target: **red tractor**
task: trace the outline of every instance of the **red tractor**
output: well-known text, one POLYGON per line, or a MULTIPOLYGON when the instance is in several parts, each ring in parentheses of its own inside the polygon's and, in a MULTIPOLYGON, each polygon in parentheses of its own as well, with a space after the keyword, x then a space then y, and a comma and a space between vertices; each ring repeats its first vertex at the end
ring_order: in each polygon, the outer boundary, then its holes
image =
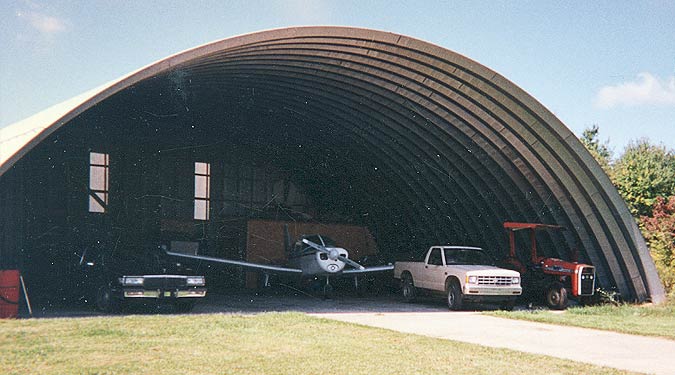
MULTIPOLYGON (((503 262, 505 267, 516 270, 521 273, 522 280, 523 294, 534 298, 543 297, 547 306, 553 309, 564 310, 568 305, 568 297, 571 296, 579 300, 592 296, 595 289, 595 269, 592 265, 578 263, 575 259, 568 261, 555 258, 540 257, 537 253, 536 230, 564 230, 563 226, 531 223, 504 222, 504 227, 509 233, 510 254, 503 262), (530 258, 526 266, 519 260, 516 253, 515 231, 528 230, 531 246, 530 258)), ((571 257, 576 258, 575 251, 571 257)))

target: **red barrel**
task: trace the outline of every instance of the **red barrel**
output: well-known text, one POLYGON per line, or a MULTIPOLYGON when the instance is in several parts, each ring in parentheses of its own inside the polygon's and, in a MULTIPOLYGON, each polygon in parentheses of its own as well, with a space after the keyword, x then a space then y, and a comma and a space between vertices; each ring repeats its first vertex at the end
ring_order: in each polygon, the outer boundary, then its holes
POLYGON ((0 318, 15 318, 18 316, 19 298, 20 274, 18 270, 0 270, 0 318))

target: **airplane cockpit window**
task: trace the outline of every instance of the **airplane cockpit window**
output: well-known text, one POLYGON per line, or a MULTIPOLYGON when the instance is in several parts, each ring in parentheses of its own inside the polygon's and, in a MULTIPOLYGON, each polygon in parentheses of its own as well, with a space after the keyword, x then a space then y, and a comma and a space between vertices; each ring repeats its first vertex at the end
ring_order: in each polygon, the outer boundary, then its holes
POLYGON ((328 255, 325 253, 320 253, 319 255, 321 260, 328 260, 328 255))
POLYGON ((443 265, 442 261, 440 248, 433 248, 429 256, 429 261, 427 262, 431 265, 443 265))

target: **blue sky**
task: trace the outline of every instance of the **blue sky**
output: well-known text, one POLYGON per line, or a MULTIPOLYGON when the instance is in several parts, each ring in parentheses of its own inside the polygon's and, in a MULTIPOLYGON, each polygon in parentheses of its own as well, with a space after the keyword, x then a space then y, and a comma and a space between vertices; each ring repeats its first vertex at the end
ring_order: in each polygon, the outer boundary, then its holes
POLYGON ((72 1, 4 0, 0 5, 0 127, 6 126, 83 92, 172 54, 212 41, 264 29, 302 25, 339 25, 372 28, 408 35, 431 42, 469 57, 497 71, 537 98, 577 134, 594 123, 600 126, 600 135, 618 155, 629 141, 644 137, 675 150, 675 1, 572 1, 568 2, 518 1, 318 1, 302 0, 280 1, 72 1))

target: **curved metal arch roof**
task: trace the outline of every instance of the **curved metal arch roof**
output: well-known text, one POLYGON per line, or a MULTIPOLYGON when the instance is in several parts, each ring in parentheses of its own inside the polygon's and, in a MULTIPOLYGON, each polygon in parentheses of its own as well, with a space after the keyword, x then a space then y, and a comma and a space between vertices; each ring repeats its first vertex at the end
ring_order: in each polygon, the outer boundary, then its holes
MULTIPOLYGON (((663 301, 664 292, 645 243, 627 207, 606 175, 572 132, 534 98, 494 71, 457 53, 429 43, 398 34, 347 27, 293 27, 243 35, 207 44, 169 57, 0 131, 0 176, 41 141, 73 119, 118 94, 122 95, 157 79, 174 80, 205 97, 215 94, 225 96, 232 90, 252 90, 257 93, 253 111, 274 108, 313 133, 329 138, 325 146, 341 143, 337 151, 347 150, 355 162, 346 168, 369 180, 361 186, 386 203, 399 219, 430 241, 463 240, 485 246, 503 247, 503 221, 527 221, 559 224, 571 229, 551 243, 561 257, 573 243, 595 265, 602 285, 617 287, 623 295, 633 299, 663 301)), ((387 217, 386 209, 380 207, 380 216, 387 217)))

